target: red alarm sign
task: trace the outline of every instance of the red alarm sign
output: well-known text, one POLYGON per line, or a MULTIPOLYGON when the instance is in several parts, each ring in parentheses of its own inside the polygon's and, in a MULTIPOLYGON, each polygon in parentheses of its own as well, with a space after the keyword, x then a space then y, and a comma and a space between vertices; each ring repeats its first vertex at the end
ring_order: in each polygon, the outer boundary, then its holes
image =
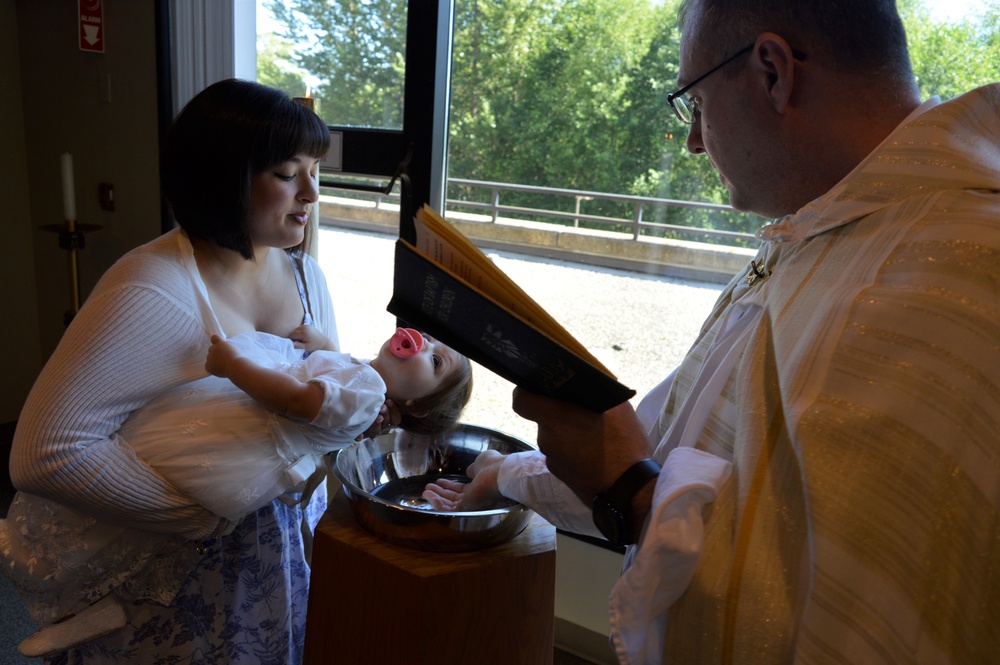
POLYGON ((104 53, 105 49, 104 45, 105 41, 103 19, 103 0, 78 0, 79 48, 84 51, 104 53))

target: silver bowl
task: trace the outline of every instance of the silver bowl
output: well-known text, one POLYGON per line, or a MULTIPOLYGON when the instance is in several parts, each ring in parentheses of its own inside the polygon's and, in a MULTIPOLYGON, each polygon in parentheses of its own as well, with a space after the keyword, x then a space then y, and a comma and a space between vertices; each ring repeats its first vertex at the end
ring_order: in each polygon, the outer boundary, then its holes
POLYGON ((502 432, 468 424, 460 424, 444 436, 435 438, 411 434, 399 429, 355 443, 339 452, 334 465, 334 474, 339 479, 355 517, 364 528, 377 537, 396 544, 428 551, 451 552, 479 550, 509 541, 523 530, 531 514, 530 510, 519 503, 505 499, 492 509, 466 512, 437 512, 421 495, 426 484, 441 478, 468 481, 466 470, 481 452, 490 449, 504 454, 534 449, 528 443, 502 432))

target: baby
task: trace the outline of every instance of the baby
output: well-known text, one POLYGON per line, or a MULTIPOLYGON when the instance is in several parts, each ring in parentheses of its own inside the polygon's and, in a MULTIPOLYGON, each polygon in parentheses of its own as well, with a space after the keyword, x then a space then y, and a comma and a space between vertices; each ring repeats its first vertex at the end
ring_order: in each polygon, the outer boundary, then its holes
POLYGON ((329 340, 312 326, 301 326, 287 338, 258 332, 235 336, 227 341, 213 335, 205 367, 213 375, 161 397, 134 414, 122 427, 121 436, 163 476, 217 515, 234 521, 283 494, 313 474, 323 454, 346 447, 373 424, 383 403, 390 399, 402 414, 401 428, 420 434, 442 433, 454 425, 471 393, 471 367, 468 360, 447 346, 412 329, 400 328, 384 343, 375 358, 367 362, 333 350, 329 340))

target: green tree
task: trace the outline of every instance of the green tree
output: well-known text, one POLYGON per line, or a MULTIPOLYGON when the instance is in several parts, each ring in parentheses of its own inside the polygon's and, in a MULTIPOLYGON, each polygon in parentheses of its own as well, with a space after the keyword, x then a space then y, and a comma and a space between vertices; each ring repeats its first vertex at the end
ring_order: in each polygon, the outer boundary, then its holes
POLYGON ((291 54, 292 46, 288 41, 273 34, 258 35, 257 44, 258 53, 257 64, 257 82, 282 90, 295 97, 304 97, 308 91, 308 87, 302 72, 295 67, 291 54))
POLYGON ((984 84, 1000 80, 1000 0, 987 0, 985 11, 977 20, 966 19, 955 23, 934 21, 924 0, 900 0, 899 9, 907 29, 911 61, 923 99, 937 94, 943 99, 948 99, 984 84))
POLYGON ((554 2, 546 0, 463 0, 457 4, 453 48, 449 164, 450 171, 455 177, 485 180, 502 178, 518 147, 519 137, 509 135, 514 111, 522 102, 522 89, 531 76, 531 61, 535 52, 544 46, 548 38, 546 27, 554 10, 554 2))
POLYGON ((529 78, 523 87, 522 101, 515 113, 521 136, 528 145, 518 166, 524 176, 535 172, 539 185, 603 191, 621 191, 622 119, 631 111, 626 93, 635 67, 649 48, 654 10, 648 0, 580 0, 567 3, 553 15, 550 35, 546 45, 535 53, 529 78))
POLYGON ((296 67, 309 73, 319 81, 312 95, 317 98, 320 114, 329 124, 351 126, 402 128, 406 0, 266 0, 266 6, 281 27, 279 36, 299 46, 290 58, 296 67))
MULTIPOLYGON (((671 112, 665 98, 677 78, 679 41, 676 17, 677 0, 456 0, 453 52, 449 160, 450 177, 726 204, 729 196, 706 158, 689 154, 684 145, 688 130, 671 112)), ((401 126, 405 43, 405 0, 265 0, 282 29, 278 36, 299 48, 265 50, 260 58, 286 62, 288 67, 259 66, 271 81, 303 71, 320 82, 312 94, 319 98, 322 117, 332 124, 390 127, 401 126)), ((977 20, 946 24, 931 19, 925 0, 898 0, 907 29, 914 68, 923 97, 937 94, 945 99, 982 84, 1000 79, 1000 0, 986 0, 989 9, 977 20)), ((646 220, 724 230, 752 231, 761 221, 751 215, 662 208, 644 213, 646 220)), ((572 200, 518 194, 504 197, 507 204, 551 208, 572 206, 572 200)), ((585 203, 587 213, 629 218, 632 212, 620 204, 596 201, 585 203)), ((488 197, 488 193, 452 186, 448 198, 488 197)))
MULTIPOLYGON (((631 73, 649 46, 655 9, 647 0, 582 0, 542 3, 508 0, 500 3, 476 2, 462 3, 456 21, 450 161, 451 176, 530 183, 550 187, 620 191, 621 171, 618 165, 623 136, 619 122, 631 73)), ((522 205, 541 204, 540 197, 521 194, 508 199, 522 205)))

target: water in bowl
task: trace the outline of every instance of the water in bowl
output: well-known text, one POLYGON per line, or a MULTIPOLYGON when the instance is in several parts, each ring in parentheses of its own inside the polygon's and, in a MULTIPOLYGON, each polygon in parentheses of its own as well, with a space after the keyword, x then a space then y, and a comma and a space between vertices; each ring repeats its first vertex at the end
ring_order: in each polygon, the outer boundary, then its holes
POLYGON ((423 474, 402 478, 394 479, 372 490, 372 494, 386 501, 418 510, 434 511, 434 507, 421 496, 426 485, 441 479, 446 479, 466 483, 470 481, 467 476, 447 474, 423 474))

